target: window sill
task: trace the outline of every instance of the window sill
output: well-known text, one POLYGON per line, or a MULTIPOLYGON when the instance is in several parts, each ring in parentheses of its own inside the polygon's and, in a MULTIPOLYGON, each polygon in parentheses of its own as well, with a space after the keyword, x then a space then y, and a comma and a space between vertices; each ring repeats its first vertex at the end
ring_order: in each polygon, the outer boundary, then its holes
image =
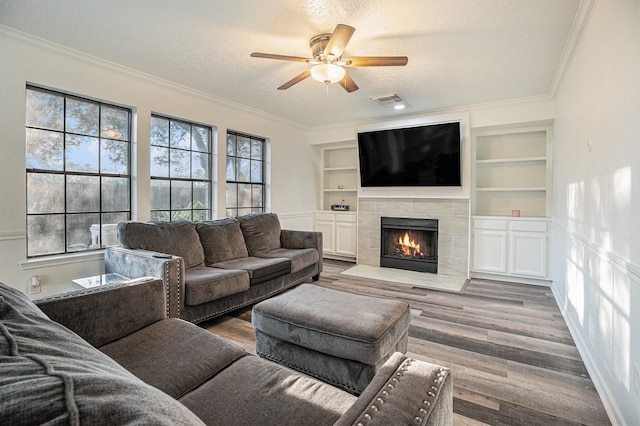
POLYGON ((48 267, 72 264, 91 261, 104 261, 104 250, 96 250, 96 251, 77 253, 51 256, 39 258, 34 258, 19 262, 20 269, 23 271, 48 267))

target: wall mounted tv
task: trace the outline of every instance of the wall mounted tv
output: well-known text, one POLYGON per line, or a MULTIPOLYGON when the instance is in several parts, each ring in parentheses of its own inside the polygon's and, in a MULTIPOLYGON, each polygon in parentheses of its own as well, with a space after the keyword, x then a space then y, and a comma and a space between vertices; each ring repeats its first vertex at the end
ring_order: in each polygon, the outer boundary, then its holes
POLYGON ((461 155, 460 122, 447 123, 358 133, 358 150, 361 187, 442 187, 461 186, 461 155))

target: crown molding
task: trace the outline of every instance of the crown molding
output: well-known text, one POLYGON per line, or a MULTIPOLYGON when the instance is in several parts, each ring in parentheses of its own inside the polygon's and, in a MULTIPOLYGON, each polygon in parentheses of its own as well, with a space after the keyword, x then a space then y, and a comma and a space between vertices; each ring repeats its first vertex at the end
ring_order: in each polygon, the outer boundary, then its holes
POLYGON ((580 0, 578 9, 566 40, 560 60, 552 79, 549 92, 554 99, 559 86, 571 60, 574 54, 579 47, 598 0, 580 0))

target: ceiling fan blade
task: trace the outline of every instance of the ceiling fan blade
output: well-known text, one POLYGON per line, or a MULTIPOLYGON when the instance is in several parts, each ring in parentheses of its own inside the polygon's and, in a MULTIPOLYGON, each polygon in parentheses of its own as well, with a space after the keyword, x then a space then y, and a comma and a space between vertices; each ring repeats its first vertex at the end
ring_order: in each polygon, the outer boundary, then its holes
POLYGON ((354 81, 347 72, 345 75, 343 79, 338 82, 348 93, 358 90, 359 88, 354 81))
POLYGON ((382 56, 380 57, 355 57, 345 58, 338 62, 341 64, 344 63, 345 66, 359 67, 374 66, 405 66, 408 62, 408 58, 405 56, 382 56))
POLYGON ((295 77, 284 84, 277 88, 279 90, 285 90, 294 85, 307 78, 311 76, 311 72, 308 70, 304 72, 295 77))
POLYGON ((283 55, 264 53, 257 52, 253 52, 250 56, 252 57, 272 59, 289 61, 302 62, 306 62, 313 61, 313 59, 309 58, 300 57, 283 55))
POLYGON ((339 58, 344 50, 347 44, 355 31, 355 28, 347 25, 342 24, 338 24, 335 29, 325 48, 325 55, 327 56, 331 55, 335 58, 339 58))

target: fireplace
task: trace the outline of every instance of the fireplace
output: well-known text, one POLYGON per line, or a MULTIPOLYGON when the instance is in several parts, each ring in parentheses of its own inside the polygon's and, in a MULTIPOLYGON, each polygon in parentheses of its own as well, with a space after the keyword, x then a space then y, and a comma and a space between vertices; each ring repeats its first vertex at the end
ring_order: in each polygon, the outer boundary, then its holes
POLYGON ((438 219, 430 219, 400 218, 392 217, 381 217, 380 266, 422 272, 437 273, 438 253, 438 219))

